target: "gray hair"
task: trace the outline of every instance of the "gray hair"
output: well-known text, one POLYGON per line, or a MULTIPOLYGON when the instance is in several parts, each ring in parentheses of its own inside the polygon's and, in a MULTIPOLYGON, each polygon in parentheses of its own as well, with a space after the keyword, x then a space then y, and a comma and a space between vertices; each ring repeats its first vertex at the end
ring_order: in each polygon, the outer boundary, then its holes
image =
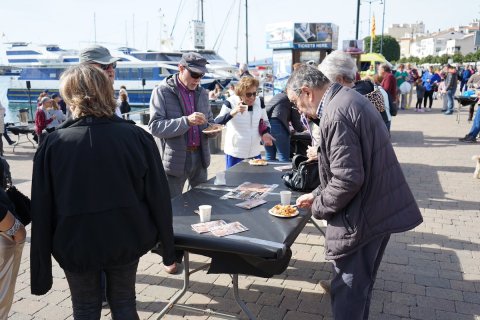
POLYGON ((384 70, 386 72, 391 72, 391 70, 390 66, 386 63, 382 63, 381 65, 380 63, 380 68, 384 70))
POLYGON ((297 69, 293 71, 287 83, 286 88, 292 90, 297 90, 303 86, 306 86, 310 88, 322 88, 326 85, 330 83, 329 79, 320 71, 316 68, 311 66, 305 65, 300 65, 297 69))
POLYGON ((239 69, 241 72, 245 72, 248 71, 248 65, 244 63, 242 63, 241 65, 240 63, 239 69))
POLYGON ((355 81, 357 69, 356 65, 354 61, 349 54, 342 51, 337 50, 330 53, 322 62, 317 68, 332 82, 337 82, 339 77, 343 78, 351 82, 355 81))

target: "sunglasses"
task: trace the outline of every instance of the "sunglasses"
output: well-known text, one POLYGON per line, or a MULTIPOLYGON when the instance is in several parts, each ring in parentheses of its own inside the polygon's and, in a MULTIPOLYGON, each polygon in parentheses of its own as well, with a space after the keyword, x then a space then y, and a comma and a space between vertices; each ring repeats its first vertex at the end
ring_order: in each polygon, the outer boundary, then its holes
POLYGON ((191 71, 190 69, 186 68, 189 72, 191 77, 194 79, 196 79, 203 78, 205 74, 203 73, 199 73, 191 71))
POLYGON ((245 95, 247 98, 256 97, 257 93, 258 92, 248 92, 246 93, 245 94, 245 95))
POLYGON ((110 64, 99 64, 99 65, 101 69, 106 71, 107 70, 110 68, 111 65, 112 69, 116 69, 117 64, 118 63, 114 62, 110 64))

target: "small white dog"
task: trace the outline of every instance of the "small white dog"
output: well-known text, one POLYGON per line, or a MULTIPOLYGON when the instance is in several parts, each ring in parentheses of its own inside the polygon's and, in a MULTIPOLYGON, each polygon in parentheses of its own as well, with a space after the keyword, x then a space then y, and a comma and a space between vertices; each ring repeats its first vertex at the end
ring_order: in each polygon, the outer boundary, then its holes
POLYGON ((474 178, 480 179, 480 155, 476 155, 472 157, 472 160, 476 161, 476 168, 473 175, 474 178))

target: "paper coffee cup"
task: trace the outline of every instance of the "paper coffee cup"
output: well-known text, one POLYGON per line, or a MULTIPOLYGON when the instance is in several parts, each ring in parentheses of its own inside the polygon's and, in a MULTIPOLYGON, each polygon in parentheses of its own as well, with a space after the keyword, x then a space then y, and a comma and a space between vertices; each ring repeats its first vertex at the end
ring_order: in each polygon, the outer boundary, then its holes
POLYGON ((290 205, 291 199, 291 191, 281 191, 280 194, 281 200, 281 204, 284 205, 290 205))
POLYGON ((200 222, 209 222, 211 218, 211 210, 212 206, 210 205, 201 205, 200 204, 199 209, 200 222))
POLYGON ((225 185, 226 183, 225 175, 225 171, 221 171, 216 173, 215 185, 225 185))

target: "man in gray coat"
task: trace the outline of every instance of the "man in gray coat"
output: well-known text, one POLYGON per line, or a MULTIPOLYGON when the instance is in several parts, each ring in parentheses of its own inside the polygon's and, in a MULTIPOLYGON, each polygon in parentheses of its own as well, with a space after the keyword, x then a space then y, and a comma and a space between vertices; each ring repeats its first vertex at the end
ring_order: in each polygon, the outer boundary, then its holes
POLYGON ((208 124, 214 122, 206 90, 200 86, 201 79, 207 71, 207 60, 198 53, 184 53, 178 67, 180 71, 176 74, 168 77, 158 86, 153 90, 150 102, 150 117, 149 128, 158 145, 167 177, 172 198, 181 194, 187 180, 192 188, 207 180, 207 169, 210 163, 210 153, 207 135, 201 132, 208 124))
POLYGON ((331 285, 331 300, 334 319, 368 319, 370 300, 376 274, 391 233, 403 232, 414 228, 422 222, 421 214, 404 176, 389 139, 389 135, 381 116, 369 100, 354 90, 329 81, 320 71, 309 66, 302 66, 293 72, 287 84, 287 96, 304 115, 319 123, 320 131, 320 141, 318 149, 318 157, 320 186, 311 193, 303 195, 297 199, 297 205, 302 208, 311 208, 314 217, 327 220, 326 241, 326 259, 332 260, 334 267, 334 278, 331 285))

